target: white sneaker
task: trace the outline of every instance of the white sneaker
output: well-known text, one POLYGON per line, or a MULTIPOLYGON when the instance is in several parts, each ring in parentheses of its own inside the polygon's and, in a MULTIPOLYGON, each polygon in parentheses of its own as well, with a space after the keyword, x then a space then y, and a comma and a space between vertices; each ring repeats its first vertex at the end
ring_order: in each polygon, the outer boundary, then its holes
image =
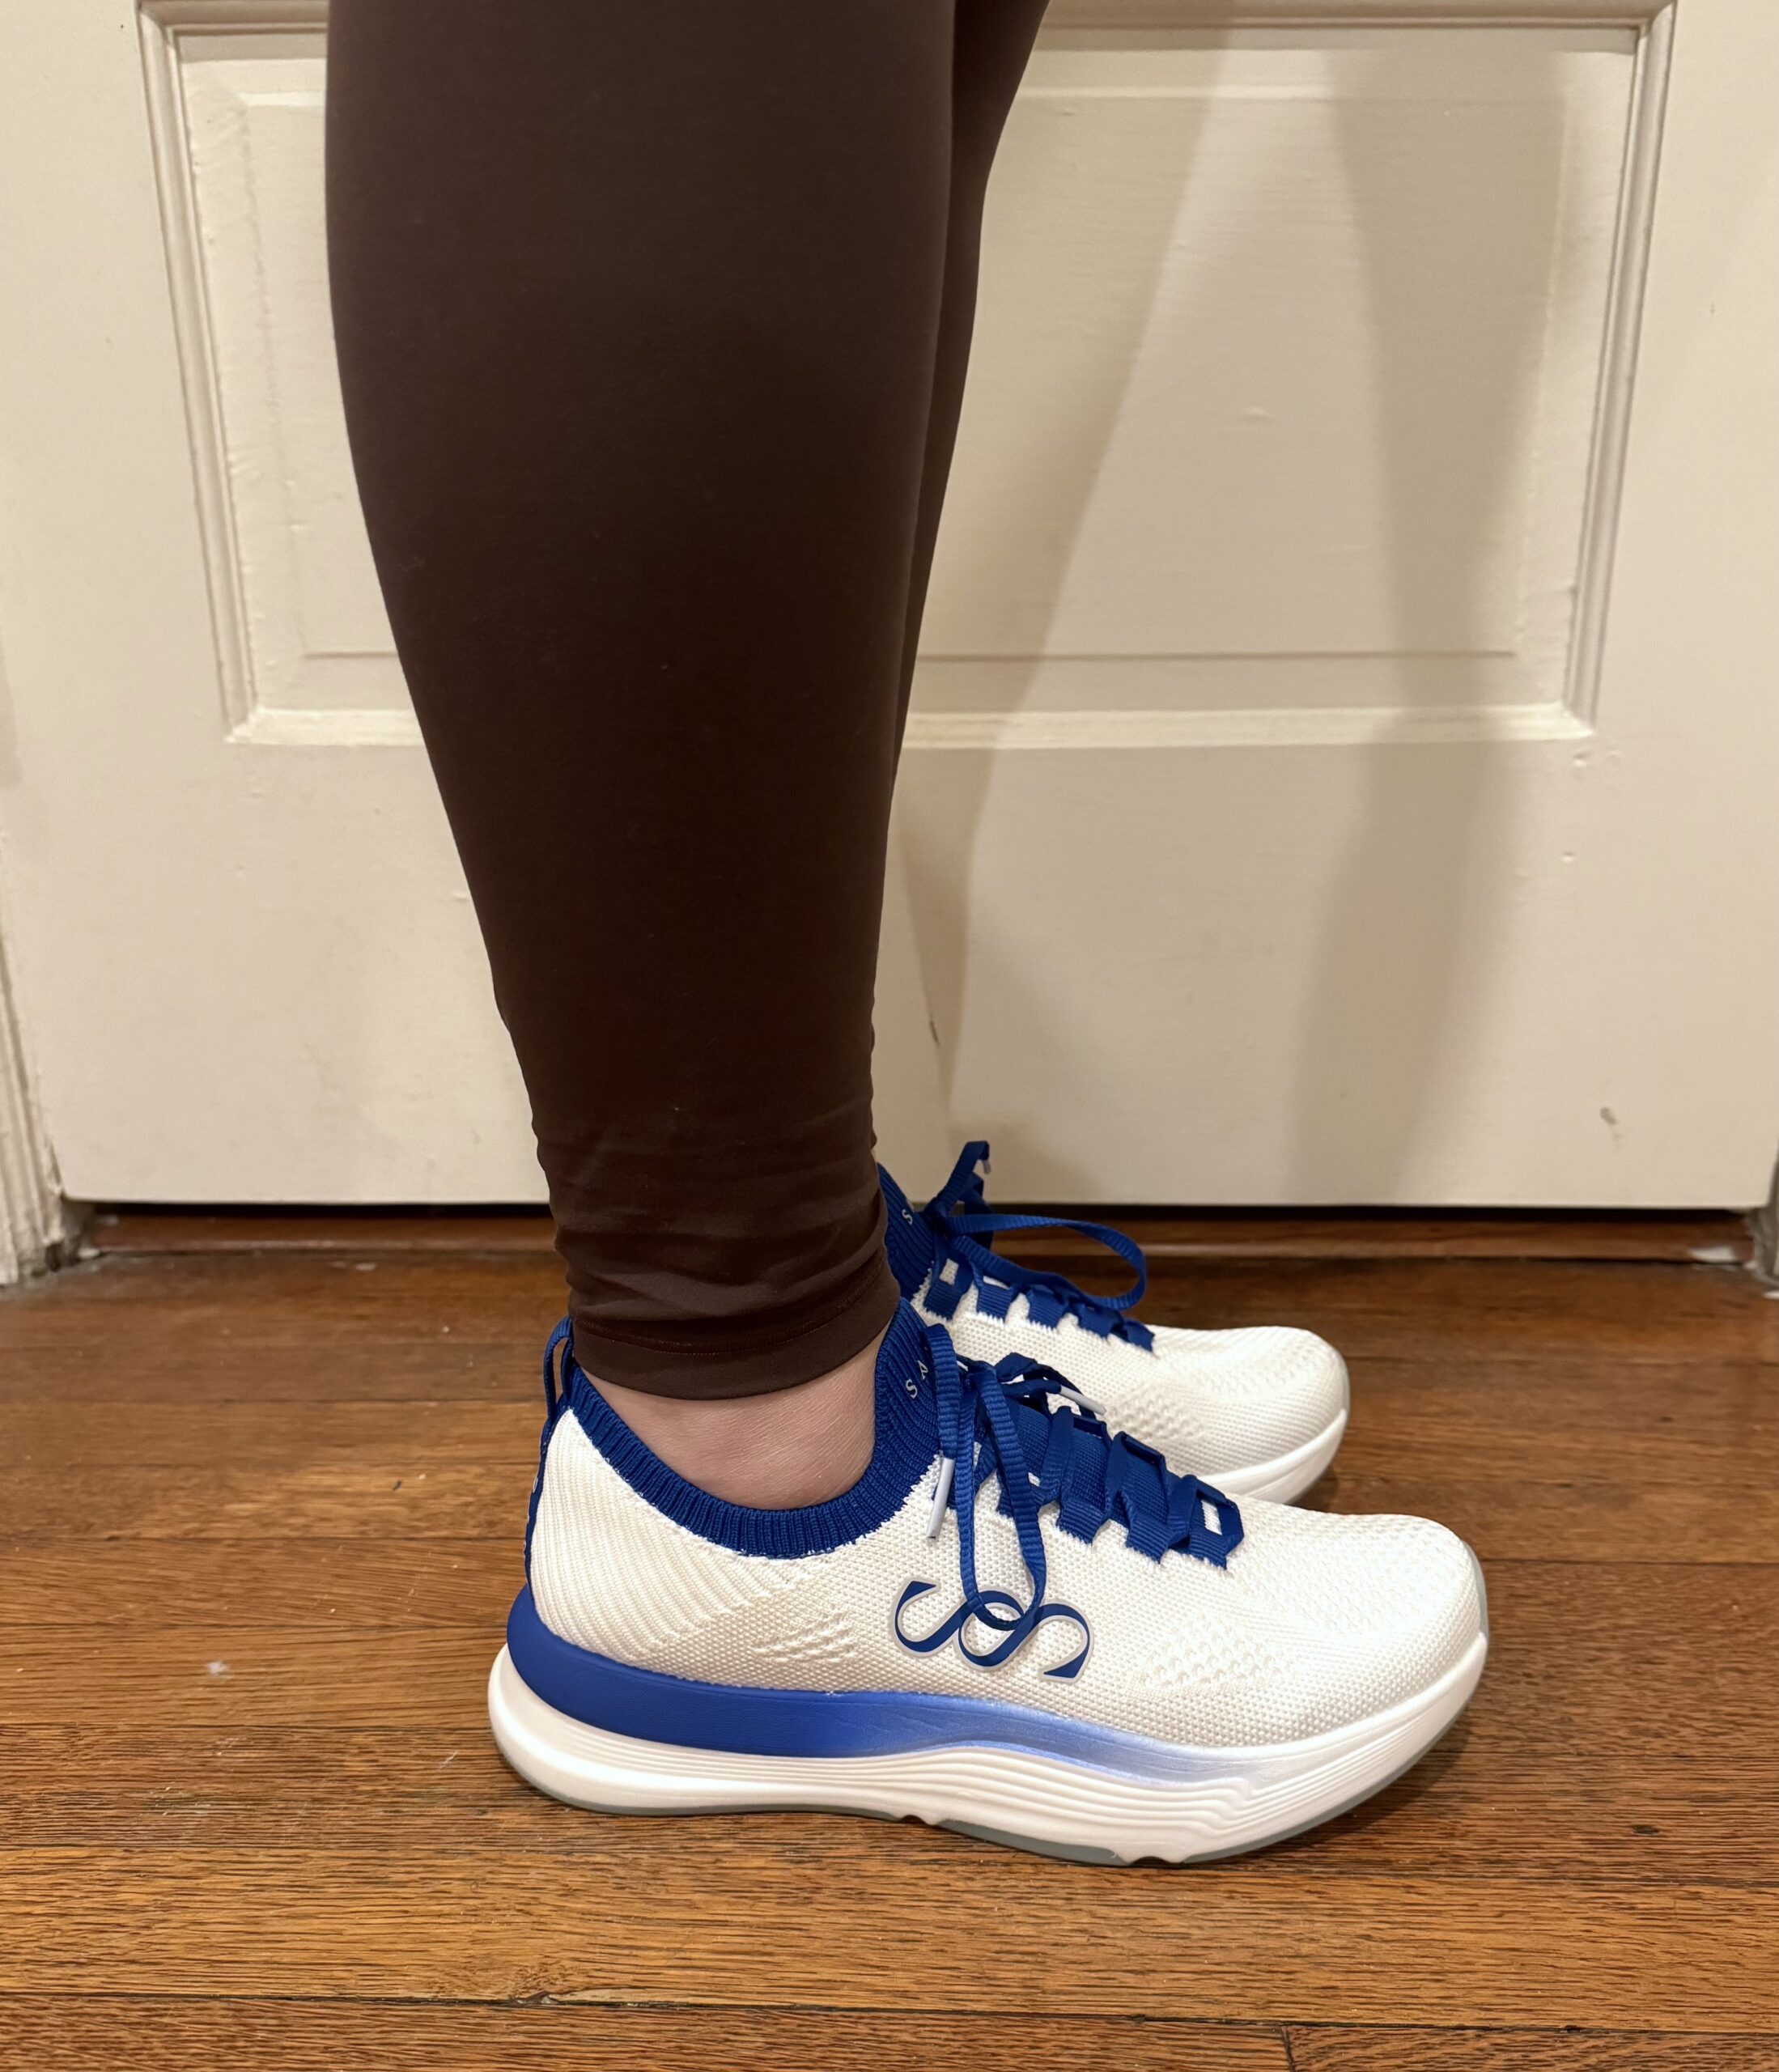
POLYGON ((526 1780, 571 1803, 610 1811, 683 1811, 802 1807, 914 1818, 1030 1849, 1093 1862, 1193 1861, 1258 1848, 1323 1820, 1381 1789, 1442 1734, 1475 1688, 1488 1646, 1481 1573, 1465 1545, 1438 1526, 1412 1518, 1333 1517, 1227 1499, 1078 1412, 1059 1376, 1014 1359, 997 1372, 957 1356, 947 1335, 901 1306, 877 1362, 875 1453, 863 1479, 832 1503, 785 1512, 736 1507, 687 1484, 638 1440, 575 1367, 559 1328, 546 1357, 548 1418, 528 1532, 528 1573, 490 1682, 491 1726, 504 1756, 526 1780))
POLYGON ((961 1355, 991 1363, 1015 1352, 1057 1368, 1118 1428, 1136 1433, 1173 1461, 1211 1478, 1231 1495, 1289 1502, 1310 1487, 1333 1460, 1348 1420, 1347 1367, 1335 1348, 1309 1331, 1280 1325, 1208 1331, 1144 1326, 1127 1314, 1142 1297, 1148 1275, 1142 1250, 1123 1233, 1094 1224, 990 1211, 983 1191, 988 1144, 968 1144, 944 1188, 924 1209, 915 1208, 890 1175, 879 1169, 887 1212, 886 1253, 902 1293, 927 1320, 945 1323, 961 1355), (1027 1269, 992 1251, 994 1233, 1033 1229, 1072 1229, 1105 1244, 1136 1270, 1134 1288, 1115 1298, 1091 1297, 1062 1276, 1027 1269))

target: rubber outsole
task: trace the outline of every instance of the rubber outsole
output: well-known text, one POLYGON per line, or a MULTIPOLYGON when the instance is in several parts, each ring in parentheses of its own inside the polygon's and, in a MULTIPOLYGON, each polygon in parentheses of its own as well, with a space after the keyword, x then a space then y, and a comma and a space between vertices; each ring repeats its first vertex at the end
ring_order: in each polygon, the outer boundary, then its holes
POLYGON ((837 1757, 751 1756, 635 1739, 575 1720, 537 1696, 503 1648, 489 1678, 490 1724, 503 1757, 525 1781, 570 1805, 618 1814, 817 1810, 922 1821, 1029 1851, 1095 1863, 1200 1862, 1265 1847, 1331 1818, 1384 1788, 1431 1747, 1464 1709, 1480 1677, 1488 1646, 1486 1624, 1462 1659, 1424 1692, 1370 1718, 1307 1740, 1255 1749, 1169 1750, 1177 1774, 1164 1780, 1012 1748, 962 1743, 895 1754, 837 1757))

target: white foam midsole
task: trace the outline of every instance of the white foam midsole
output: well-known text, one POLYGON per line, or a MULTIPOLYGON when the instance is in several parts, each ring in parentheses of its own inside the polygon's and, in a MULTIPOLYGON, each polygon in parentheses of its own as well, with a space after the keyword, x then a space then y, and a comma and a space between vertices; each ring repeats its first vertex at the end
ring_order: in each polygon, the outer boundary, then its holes
POLYGON ((1467 1704, 1483 1671, 1488 1637, 1480 1633, 1463 1658, 1425 1692, 1370 1718, 1310 1739, 1267 1747, 1180 1751, 1182 1775, 1161 1781, 1019 1750, 963 1743, 880 1756, 808 1757, 747 1755, 638 1739, 589 1726, 552 1708, 529 1688, 503 1648, 490 1676, 490 1720, 502 1754, 526 1781, 568 1803, 613 1811, 684 1812, 789 1807, 858 1811, 987 1830, 1045 1848, 1182 1861, 1256 1848, 1327 1818, 1382 1788, 1440 1737, 1467 1704))

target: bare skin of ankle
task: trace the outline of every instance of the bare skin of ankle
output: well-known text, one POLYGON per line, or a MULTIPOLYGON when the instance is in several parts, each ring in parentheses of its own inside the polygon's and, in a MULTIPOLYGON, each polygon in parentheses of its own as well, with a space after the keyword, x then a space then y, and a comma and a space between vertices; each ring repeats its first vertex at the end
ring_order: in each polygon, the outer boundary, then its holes
POLYGON ((843 1493, 861 1478, 872 1457, 875 1437, 874 1389, 881 1334, 853 1359, 824 1376, 770 1394, 700 1402, 649 1394, 589 1377, 601 1394, 637 1437, 686 1480, 720 1499, 755 1509, 788 1509, 826 1502, 843 1493))

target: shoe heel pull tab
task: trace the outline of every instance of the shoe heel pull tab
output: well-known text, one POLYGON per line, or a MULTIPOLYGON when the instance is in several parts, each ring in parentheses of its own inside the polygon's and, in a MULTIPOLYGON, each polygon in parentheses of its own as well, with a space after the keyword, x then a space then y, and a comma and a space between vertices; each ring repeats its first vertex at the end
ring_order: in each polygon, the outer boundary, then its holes
POLYGON ((553 1424, 567 1392, 563 1378, 567 1360, 572 1357, 571 1318, 566 1317, 554 1328, 546 1343, 542 1363, 542 1379, 546 1411, 546 1424, 553 1424))
POLYGON ((558 1418, 566 1404, 566 1366, 572 1358, 571 1320, 566 1316, 552 1331, 546 1344, 542 1364, 542 1378, 546 1412, 539 1440, 538 1462, 528 1505, 524 1546, 524 1564, 529 1585, 531 1574, 532 1552, 551 1440, 558 1418))

